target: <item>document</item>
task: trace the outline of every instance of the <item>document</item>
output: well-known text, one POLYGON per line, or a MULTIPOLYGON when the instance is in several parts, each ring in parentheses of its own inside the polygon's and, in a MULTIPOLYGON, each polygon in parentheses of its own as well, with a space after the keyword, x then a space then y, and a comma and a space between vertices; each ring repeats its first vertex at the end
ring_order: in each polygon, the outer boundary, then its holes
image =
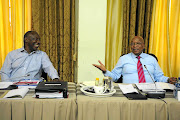
POLYGON ((0 89, 5 89, 9 87, 9 86, 13 84, 13 82, 0 82, 0 89))
POLYGON ((155 89, 159 90, 168 89, 174 90, 175 86, 172 84, 161 82, 156 82, 155 84, 153 83, 136 83, 136 87, 137 86, 139 90, 157 90, 155 89), (156 88, 155 86, 156 83, 156 88))
POLYGON ((163 89, 167 89, 174 90, 175 88, 175 86, 173 84, 161 82, 156 82, 156 85, 161 88, 163 89))
POLYGON ((38 84, 40 81, 41 80, 21 80, 23 81, 14 82, 13 84, 18 86, 18 88, 36 88, 38 84))
POLYGON ((134 88, 132 84, 125 85, 121 84, 118 84, 123 93, 124 94, 131 93, 135 93, 133 92, 138 93, 138 91, 134 88))
POLYGON ((22 89, 17 89, 11 90, 2 98, 5 99, 20 99, 24 98, 24 97, 27 93, 29 90, 28 88, 20 88, 22 89))

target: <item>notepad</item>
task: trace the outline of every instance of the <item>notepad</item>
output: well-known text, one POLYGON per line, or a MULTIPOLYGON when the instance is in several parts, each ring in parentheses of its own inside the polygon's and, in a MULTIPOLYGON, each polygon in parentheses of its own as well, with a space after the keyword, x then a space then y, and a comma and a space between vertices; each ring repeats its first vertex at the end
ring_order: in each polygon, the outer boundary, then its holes
POLYGON ((20 99, 24 98, 24 97, 27 93, 29 90, 28 88, 22 88, 18 89, 11 90, 2 98, 5 99, 20 99))
POLYGON ((123 94, 132 93, 138 93, 138 91, 134 88, 132 84, 125 85, 121 84, 118 84, 123 93, 123 94))

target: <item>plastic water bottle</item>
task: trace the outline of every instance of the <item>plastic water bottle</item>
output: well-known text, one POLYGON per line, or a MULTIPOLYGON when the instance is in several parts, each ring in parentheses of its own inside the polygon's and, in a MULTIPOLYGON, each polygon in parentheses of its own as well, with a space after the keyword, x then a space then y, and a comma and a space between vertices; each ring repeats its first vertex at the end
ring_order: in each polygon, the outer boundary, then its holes
POLYGON ((180 100, 180 77, 178 77, 178 81, 179 82, 175 83, 175 87, 176 87, 174 91, 174 95, 176 99, 178 99, 179 102, 180 100))
POLYGON ((95 82, 95 86, 99 86, 99 78, 96 78, 95 82))

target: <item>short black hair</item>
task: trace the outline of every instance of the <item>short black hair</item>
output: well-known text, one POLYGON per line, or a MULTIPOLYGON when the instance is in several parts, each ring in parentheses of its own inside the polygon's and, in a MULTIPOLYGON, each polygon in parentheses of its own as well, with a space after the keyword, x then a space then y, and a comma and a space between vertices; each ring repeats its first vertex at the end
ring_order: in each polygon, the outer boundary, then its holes
POLYGON ((27 31, 24 35, 24 47, 25 45, 25 38, 26 38, 30 35, 36 34, 39 35, 36 31, 27 31))
POLYGON ((24 35, 24 41, 25 39, 25 38, 32 34, 39 34, 35 31, 27 31, 24 35))

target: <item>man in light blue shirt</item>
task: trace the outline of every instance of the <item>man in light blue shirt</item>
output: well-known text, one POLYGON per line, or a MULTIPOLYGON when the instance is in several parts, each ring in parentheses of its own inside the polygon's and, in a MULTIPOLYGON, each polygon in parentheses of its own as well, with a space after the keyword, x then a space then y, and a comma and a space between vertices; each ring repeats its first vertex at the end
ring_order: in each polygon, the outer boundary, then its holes
POLYGON ((119 76, 123 75, 123 83, 139 83, 139 81, 137 69, 137 63, 138 61, 137 56, 140 56, 140 60, 143 67, 144 74, 146 82, 147 83, 153 82, 151 78, 152 77, 157 82, 168 82, 174 84, 177 80, 177 79, 173 77, 169 78, 165 76, 160 67, 156 59, 152 56, 145 53, 143 53, 144 45, 144 41, 142 37, 136 36, 132 39, 131 44, 131 48, 132 52, 128 54, 121 56, 118 61, 115 67, 111 72, 107 70, 106 69, 104 65, 99 60, 100 65, 93 64, 94 66, 98 68, 103 72, 105 76, 109 76, 110 77, 115 81, 116 81, 121 77, 119 76), (147 70, 144 68, 144 64, 146 66, 147 70), (148 73, 148 71, 150 72, 151 76, 148 73))
POLYGON ((45 52, 38 50, 38 49, 40 45, 40 37, 37 32, 33 31, 28 31, 24 36, 24 47, 15 50, 10 52, 6 57, 5 61, 2 67, 0 72, 1 74, 1 81, 18 81, 24 79, 39 79, 41 78, 42 70, 48 74, 51 79, 59 80, 59 78, 58 74, 56 70, 53 66, 49 58, 45 52))

